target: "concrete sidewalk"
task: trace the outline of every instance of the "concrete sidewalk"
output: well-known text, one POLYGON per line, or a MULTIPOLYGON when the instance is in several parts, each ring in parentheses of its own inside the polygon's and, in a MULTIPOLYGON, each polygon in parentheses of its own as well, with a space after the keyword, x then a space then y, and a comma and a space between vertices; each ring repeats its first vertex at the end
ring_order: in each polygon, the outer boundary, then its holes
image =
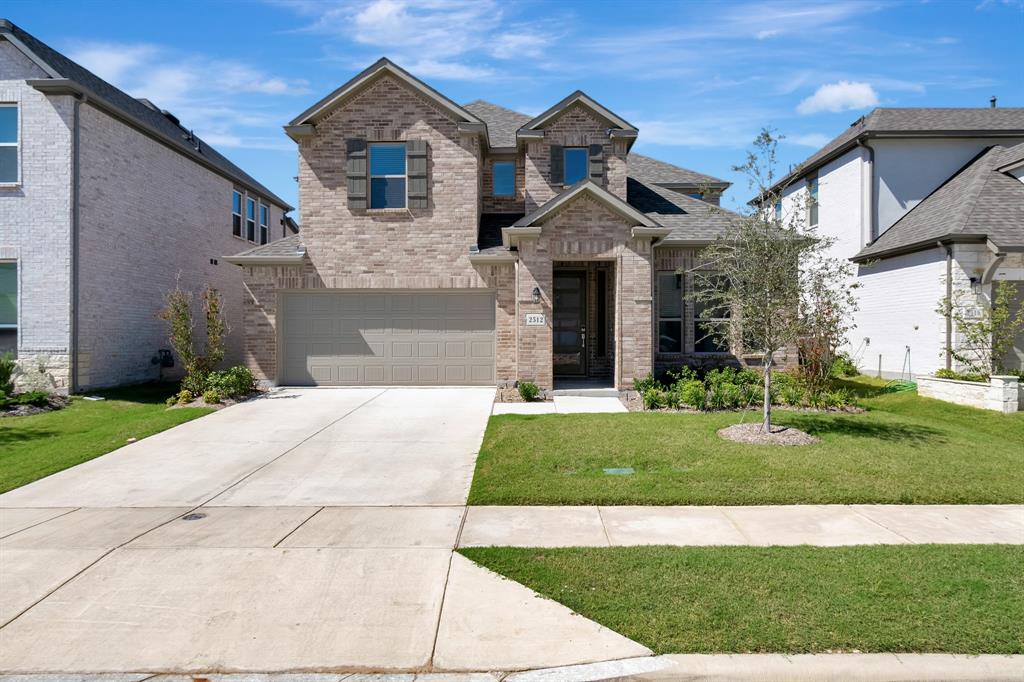
POLYGON ((509 506, 469 507, 460 539, 460 546, 531 546, 535 547, 669 545, 807 545, 830 546, 872 544, 958 543, 969 544, 1024 544, 1024 505, 784 505, 770 506, 698 507, 578 506, 547 507, 509 506))

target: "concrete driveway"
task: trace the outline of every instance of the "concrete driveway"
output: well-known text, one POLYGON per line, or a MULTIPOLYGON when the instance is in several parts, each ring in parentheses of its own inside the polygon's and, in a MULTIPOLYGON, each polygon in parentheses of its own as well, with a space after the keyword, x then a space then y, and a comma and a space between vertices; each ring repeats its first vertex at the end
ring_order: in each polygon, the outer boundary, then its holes
POLYGON ((492 405, 494 389, 289 389, 201 418, 0 496, 0 672, 209 672, 489 670, 533 668, 644 655, 648 650, 455 554, 475 461, 492 405))

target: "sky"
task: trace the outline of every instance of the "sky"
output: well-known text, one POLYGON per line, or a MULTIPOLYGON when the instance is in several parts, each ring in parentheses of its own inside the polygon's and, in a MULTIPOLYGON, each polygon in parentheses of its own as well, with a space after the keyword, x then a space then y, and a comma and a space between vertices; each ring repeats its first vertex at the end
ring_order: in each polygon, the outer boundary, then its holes
POLYGON ((547 2, 507 0, 312 0, 131 2, 4 0, 0 14, 134 96, 150 98, 283 198, 298 207, 295 146, 281 126, 383 55, 459 103, 480 99, 535 115, 579 88, 641 130, 633 150, 733 182, 722 205, 740 207, 752 196, 746 178, 734 171, 757 133, 766 126, 784 136, 779 148, 779 171, 799 162, 874 107, 987 106, 994 94, 1000 106, 1024 106, 1024 0, 889 0, 681 2, 547 2))

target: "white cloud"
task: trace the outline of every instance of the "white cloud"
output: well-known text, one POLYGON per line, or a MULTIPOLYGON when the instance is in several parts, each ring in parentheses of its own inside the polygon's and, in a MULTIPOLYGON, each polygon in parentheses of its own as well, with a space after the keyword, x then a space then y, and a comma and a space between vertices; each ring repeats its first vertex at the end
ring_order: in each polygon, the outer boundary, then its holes
POLYGON ((836 112, 872 107, 878 104, 878 96, 873 87, 868 83, 842 80, 836 83, 822 85, 814 94, 800 102, 797 107, 797 112, 801 114, 811 114, 825 111, 836 112))
POLYGON ((549 41, 548 37, 540 34, 526 33, 507 33, 495 37, 491 44, 490 52, 494 56, 501 59, 511 59, 524 57, 535 58, 541 57, 549 41))
POLYGON ((741 148, 747 145, 757 134, 757 121, 763 120, 763 116, 755 112, 739 112, 733 115, 713 114, 694 114, 678 119, 660 119, 635 121, 640 133, 637 143, 643 146, 649 144, 671 146, 704 147, 722 147, 741 148))
POLYGON ((790 135, 785 137, 783 141, 796 145, 809 147, 817 149, 822 147, 832 139, 829 136, 821 133, 806 133, 808 134, 790 135))
POLYGON ((287 120, 296 107, 289 104, 285 110, 277 111, 278 104, 274 97, 308 94, 308 84, 303 80, 294 80, 271 74, 239 61, 215 58, 199 53, 186 53, 160 45, 104 43, 81 43, 71 51, 71 58, 133 96, 147 98, 160 108, 170 110, 185 127, 195 129, 199 135, 215 146, 272 149, 295 148, 286 140, 275 141, 265 136, 267 126, 277 127, 287 120), (244 93, 253 93, 247 100, 241 100, 244 93), (258 128, 263 128, 263 137, 259 136, 258 128))

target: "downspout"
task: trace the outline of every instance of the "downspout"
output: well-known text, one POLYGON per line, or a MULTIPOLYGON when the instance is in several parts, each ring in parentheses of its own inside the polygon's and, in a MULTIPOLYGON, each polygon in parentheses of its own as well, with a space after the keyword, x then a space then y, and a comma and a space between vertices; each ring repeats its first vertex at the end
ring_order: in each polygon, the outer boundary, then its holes
POLYGON ((857 144, 867 150, 866 175, 862 175, 862 214, 867 219, 862 221, 862 246, 872 243, 876 238, 876 215, 874 201, 874 179, 875 151, 868 143, 867 139, 860 139, 857 144))
POLYGON ((80 176, 80 106, 86 99, 84 95, 73 99, 73 117, 71 195, 72 204, 70 234, 70 305, 69 366, 70 370, 69 385, 69 393, 76 393, 80 387, 79 376, 78 347, 79 313, 79 225, 80 221, 79 198, 80 176))
POLYGON ((951 354, 953 333, 953 323, 951 313, 953 286, 952 270, 953 258, 952 246, 939 240, 937 243, 938 247, 945 250, 946 254, 946 278, 945 313, 945 367, 948 371, 952 369, 952 358, 951 354))

